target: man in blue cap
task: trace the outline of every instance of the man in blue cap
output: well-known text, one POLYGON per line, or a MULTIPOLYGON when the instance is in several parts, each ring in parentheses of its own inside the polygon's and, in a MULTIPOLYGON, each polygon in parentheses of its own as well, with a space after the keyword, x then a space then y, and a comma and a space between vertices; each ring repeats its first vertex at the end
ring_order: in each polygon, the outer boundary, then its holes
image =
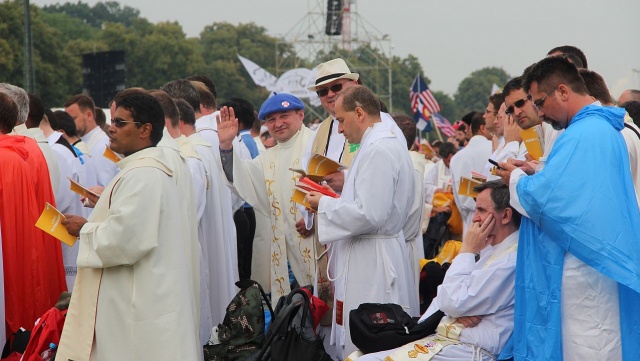
POLYGON ((290 288, 287 264, 289 264, 298 283, 302 285, 314 284, 316 269, 316 252, 312 238, 306 239, 297 232, 295 227, 296 219, 300 218, 298 208, 292 199, 297 175, 289 168, 301 168, 301 159, 307 146, 312 131, 303 125, 304 113, 304 104, 296 97, 290 94, 281 93, 275 94, 265 101, 260 109, 258 117, 265 122, 270 134, 279 143, 254 159, 248 160, 242 159, 238 151, 233 148, 232 142, 238 131, 238 121, 232 108, 222 107, 218 121, 218 134, 222 166, 229 186, 245 200, 253 206, 254 210, 270 218, 272 232, 270 245, 265 252, 254 252, 254 257, 269 256, 270 284, 274 299, 289 293, 290 288))

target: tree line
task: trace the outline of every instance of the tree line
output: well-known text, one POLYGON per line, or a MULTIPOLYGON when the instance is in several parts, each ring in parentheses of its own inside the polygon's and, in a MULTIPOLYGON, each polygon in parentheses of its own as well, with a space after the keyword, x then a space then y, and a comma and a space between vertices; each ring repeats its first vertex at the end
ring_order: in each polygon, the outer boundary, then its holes
MULTIPOLYGON (((212 78, 218 89, 219 103, 233 97, 244 97, 258 107, 268 95, 268 91, 254 83, 236 56, 238 54, 250 59, 276 76, 275 47, 281 63, 302 63, 308 68, 340 55, 357 68, 352 71, 368 72, 371 64, 365 53, 385 57, 376 49, 355 49, 347 51, 334 47, 329 51, 318 53, 314 59, 299 59, 292 44, 275 44, 279 39, 268 34, 266 29, 253 23, 235 25, 224 22, 215 22, 203 28, 198 37, 187 37, 178 22, 162 22, 155 24, 140 16, 139 10, 110 1, 90 5, 81 2, 58 4, 41 7, 30 5, 36 92, 49 107, 60 107, 72 94, 82 93, 82 54, 101 51, 124 50, 126 54, 127 87, 136 86, 151 89, 159 88, 168 81, 201 73, 212 78)), ((22 0, 9 0, 0 3, 0 16, 3 20, 0 26, 0 81, 22 86, 24 59, 23 43, 24 29, 24 8, 22 0)), ((490 67, 476 71, 462 81, 453 97, 441 91, 433 91, 434 95, 441 105, 443 115, 452 121, 471 110, 484 110, 492 83, 503 85, 510 77, 502 68, 490 67)), ((415 76, 423 71, 417 58, 410 54, 405 57, 394 56, 387 60, 392 73, 392 95, 393 110, 411 113, 408 91, 415 76)), ((375 78, 376 74, 369 74, 368 79, 375 78)), ((423 76, 426 82, 431 83, 427 76, 423 76)))

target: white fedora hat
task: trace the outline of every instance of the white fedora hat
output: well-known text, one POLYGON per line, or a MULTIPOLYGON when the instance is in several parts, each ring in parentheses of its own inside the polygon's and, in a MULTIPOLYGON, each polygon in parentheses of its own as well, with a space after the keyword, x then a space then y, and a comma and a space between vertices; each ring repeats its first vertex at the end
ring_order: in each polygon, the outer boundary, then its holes
POLYGON ((338 79, 348 79, 356 81, 359 77, 359 73, 352 73, 344 60, 340 58, 337 58, 318 65, 315 85, 308 88, 311 91, 316 91, 317 87, 324 85, 338 79))

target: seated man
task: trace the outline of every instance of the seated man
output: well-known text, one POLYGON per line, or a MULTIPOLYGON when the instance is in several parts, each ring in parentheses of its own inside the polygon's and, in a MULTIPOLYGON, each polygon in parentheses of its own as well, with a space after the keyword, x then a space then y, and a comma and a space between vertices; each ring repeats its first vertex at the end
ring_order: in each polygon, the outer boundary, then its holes
POLYGON ((479 185, 473 189, 478 192, 473 222, 465 235, 460 253, 455 259, 447 272, 443 282, 438 288, 438 294, 420 320, 422 322, 440 309, 446 315, 442 319, 435 334, 396 349, 369 354, 359 357, 357 361, 380 360, 492 360, 499 354, 513 331, 514 299, 514 284, 518 231, 521 215, 510 206, 508 188, 500 179, 479 185), (475 262, 476 254, 480 255, 479 261, 475 262))

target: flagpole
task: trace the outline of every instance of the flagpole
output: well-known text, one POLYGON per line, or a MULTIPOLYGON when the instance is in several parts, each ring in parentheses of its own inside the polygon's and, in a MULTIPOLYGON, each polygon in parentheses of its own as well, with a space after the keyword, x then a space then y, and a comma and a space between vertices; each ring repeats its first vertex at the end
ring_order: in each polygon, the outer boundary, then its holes
POLYGON ((433 115, 431 115, 431 120, 434 127, 436 131, 438 137, 441 142, 445 142, 444 141, 440 132, 439 129, 438 125, 437 125, 433 115))

